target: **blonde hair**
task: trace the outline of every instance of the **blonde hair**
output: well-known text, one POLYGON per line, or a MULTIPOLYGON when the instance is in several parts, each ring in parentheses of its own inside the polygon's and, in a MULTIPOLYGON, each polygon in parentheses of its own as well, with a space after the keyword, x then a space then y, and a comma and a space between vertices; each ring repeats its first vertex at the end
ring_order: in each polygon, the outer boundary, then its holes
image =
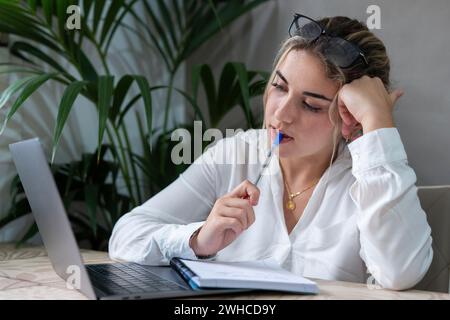
MULTIPOLYGON (((283 42, 275 58, 271 75, 264 91, 263 100, 264 110, 267 101, 268 91, 276 76, 276 71, 286 58, 289 53, 294 50, 305 50, 315 55, 321 61, 325 68, 327 77, 332 80, 337 82, 340 87, 357 79, 365 75, 372 77, 379 77, 384 84, 387 90, 389 90, 390 84, 389 76, 390 70, 390 62, 383 42, 372 33, 364 24, 357 20, 346 17, 337 16, 323 18, 317 21, 327 30, 328 34, 343 38, 355 44, 364 52, 368 65, 367 65, 360 59, 350 67, 343 69, 334 64, 326 58, 322 52, 326 39, 320 37, 314 42, 308 41, 298 36, 294 36, 287 39, 283 42)), ((329 110, 329 118, 334 127, 333 134, 333 150, 330 162, 330 167, 338 155, 337 149, 340 143, 344 141, 341 135, 342 122, 337 109, 337 94, 331 103, 329 110)), ((265 118, 264 116, 263 128, 266 128, 265 118)))

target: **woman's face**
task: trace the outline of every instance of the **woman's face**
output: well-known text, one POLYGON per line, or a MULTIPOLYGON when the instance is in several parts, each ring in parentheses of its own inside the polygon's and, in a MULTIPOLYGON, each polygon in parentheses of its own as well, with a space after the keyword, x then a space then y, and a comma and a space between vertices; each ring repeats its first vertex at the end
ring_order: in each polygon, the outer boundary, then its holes
POLYGON ((333 133, 333 126, 327 113, 332 100, 339 88, 338 84, 326 76, 325 69, 318 58, 304 50, 294 50, 289 53, 284 61, 276 71, 276 75, 268 92, 265 115, 265 121, 272 143, 276 136, 276 130, 280 130, 283 134, 283 139, 280 145, 279 152, 280 157, 290 157, 329 156, 333 147, 332 137, 333 133))

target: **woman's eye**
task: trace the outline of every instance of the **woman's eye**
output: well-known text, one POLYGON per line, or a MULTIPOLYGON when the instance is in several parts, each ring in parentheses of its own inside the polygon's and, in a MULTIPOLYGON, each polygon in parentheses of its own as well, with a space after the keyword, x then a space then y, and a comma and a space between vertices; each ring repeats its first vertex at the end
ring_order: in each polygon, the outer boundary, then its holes
POLYGON ((286 91, 284 87, 281 85, 277 83, 272 83, 272 87, 273 86, 278 90, 282 91, 286 91))
POLYGON ((314 107, 310 105, 305 102, 303 102, 303 104, 304 108, 312 112, 317 113, 322 110, 321 109, 321 108, 314 107))

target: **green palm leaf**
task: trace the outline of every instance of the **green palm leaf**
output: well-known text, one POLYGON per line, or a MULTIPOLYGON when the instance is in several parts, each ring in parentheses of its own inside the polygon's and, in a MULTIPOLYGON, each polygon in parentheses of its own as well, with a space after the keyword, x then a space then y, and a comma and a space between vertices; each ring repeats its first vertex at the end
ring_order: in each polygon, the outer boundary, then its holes
POLYGON ((95 0, 94 3, 93 30, 94 35, 95 35, 98 29, 98 27, 100 24, 100 20, 102 16, 106 1, 104 0, 95 0))
POLYGON ((255 126, 254 119, 250 106, 249 82, 248 74, 243 63, 232 63, 237 75, 239 86, 241 91, 242 107, 248 123, 249 123, 252 128, 255 126))
POLYGON ((225 27, 247 12, 267 1, 268 0, 253 0, 249 1, 233 0, 228 0, 216 5, 217 6, 210 5, 208 10, 204 14, 199 14, 192 21, 192 25, 188 27, 189 33, 189 40, 186 42, 181 55, 181 59, 186 59, 203 44, 225 27))
POLYGON ((98 146, 97 161, 100 161, 101 146, 103 139, 104 134, 106 127, 108 116, 110 110, 112 98, 113 97, 114 77, 112 76, 99 76, 98 93, 98 107, 99 121, 98 142, 98 146))
POLYGON ((18 80, 13 83, 6 89, 5 89, 0 97, 0 109, 3 107, 10 98, 13 95, 25 86, 28 82, 32 81, 35 77, 36 76, 28 76, 30 77, 23 78, 18 80))
MULTIPOLYGON (((47 54, 37 47, 25 42, 17 41, 12 44, 10 48, 10 52, 16 56, 24 60, 31 62, 36 65, 36 63, 30 60, 24 56, 24 53, 29 54, 42 61, 61 73, 68 75, 63 67, 47 54)), ((69 76, 72 80, 74 78, 69 76)))
POLYGON ((23 7, 19 1, 4 0, 0 0, 0 32, 16 35, 28 39, 32 40, 53 50, 59 50, 60 48, 58 42, 45 25, 38 18, 34 16, 32 11, 24 6, 23 7))
POLYGON ((53 163, 59 141, 64 127, 71 110, 74 102, 77 97, 85 87, 87 83, 86 81, 75 81, 68 86, 65 90, 62 98, 59 105, 57 119, 55 128, 53 136, 53 142, 51 162, 53 163))
POLYGON ((147 124, 147 129, 150 135, 150 139, 151 139, 152 127, 152 102, 150 86, 147 80, 144 76, 134 75, 133 77, 137 83, 144 102, 144 107, 146 116, 147 124))
MULTIPOLYGON (((208 106, 217 106, 218 101, 216 99, 217 95, 216 93, 215 82, 213 74, 209 65, 202 65, 196 66, 192 72, 192 86, 193 98, 196 102, 198 99, 198 95, 200 82, 203 86, 207 99, 208 106)), ((211 120, 211 126, 215 126, 218 114, 218 113, 213 111, 216 109, 209 109, 211 120)))
POLYGON ((89 217, 90 225, 94 237, 97 237, 97 209, 98 189, 98 185, 90 184, 84 186, 84 194, 86 202, 86 209, 89 217))
POLYGON ((119 81, 116 86, 114 90, 114 94, 113 103, 109 116, 112 122, 115 122, 116 118, 120 111, 120 109, 132 84, 134 80, 133 76, 128 75, 124 75, 119 81))
POLYGON ((112 1, 106 14, 106 15, 100 34, 100 45, 103 45, 104 42, 107 38, 109 32, 114 23, 117 18, 118 13, 122 9, 123 9, 125 2, 124 0, 114 0, 116 1, 112 1))
POLYGON ((48 80, 56 76, 56 73, 52 73, 50 74, 46 74, 34 76, 30 80, 25 82, 22 92, 12 106, 7 115, 0 130, 0 134, 1 136, 6 127, 7 123, 12 117, 28 98, 31 95, 43 84, 48 80))

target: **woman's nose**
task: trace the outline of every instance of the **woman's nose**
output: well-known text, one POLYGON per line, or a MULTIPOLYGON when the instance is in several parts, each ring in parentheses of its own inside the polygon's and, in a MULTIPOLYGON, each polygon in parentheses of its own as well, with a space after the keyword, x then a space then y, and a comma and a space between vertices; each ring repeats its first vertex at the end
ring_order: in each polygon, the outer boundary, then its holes
POLYGON ((290 98, 286 98, 278 104, 274 114, 276 119, 281 122, 290 123, 292 123, 294 119, 295 115, 295 107, 291 99, 290 98))

